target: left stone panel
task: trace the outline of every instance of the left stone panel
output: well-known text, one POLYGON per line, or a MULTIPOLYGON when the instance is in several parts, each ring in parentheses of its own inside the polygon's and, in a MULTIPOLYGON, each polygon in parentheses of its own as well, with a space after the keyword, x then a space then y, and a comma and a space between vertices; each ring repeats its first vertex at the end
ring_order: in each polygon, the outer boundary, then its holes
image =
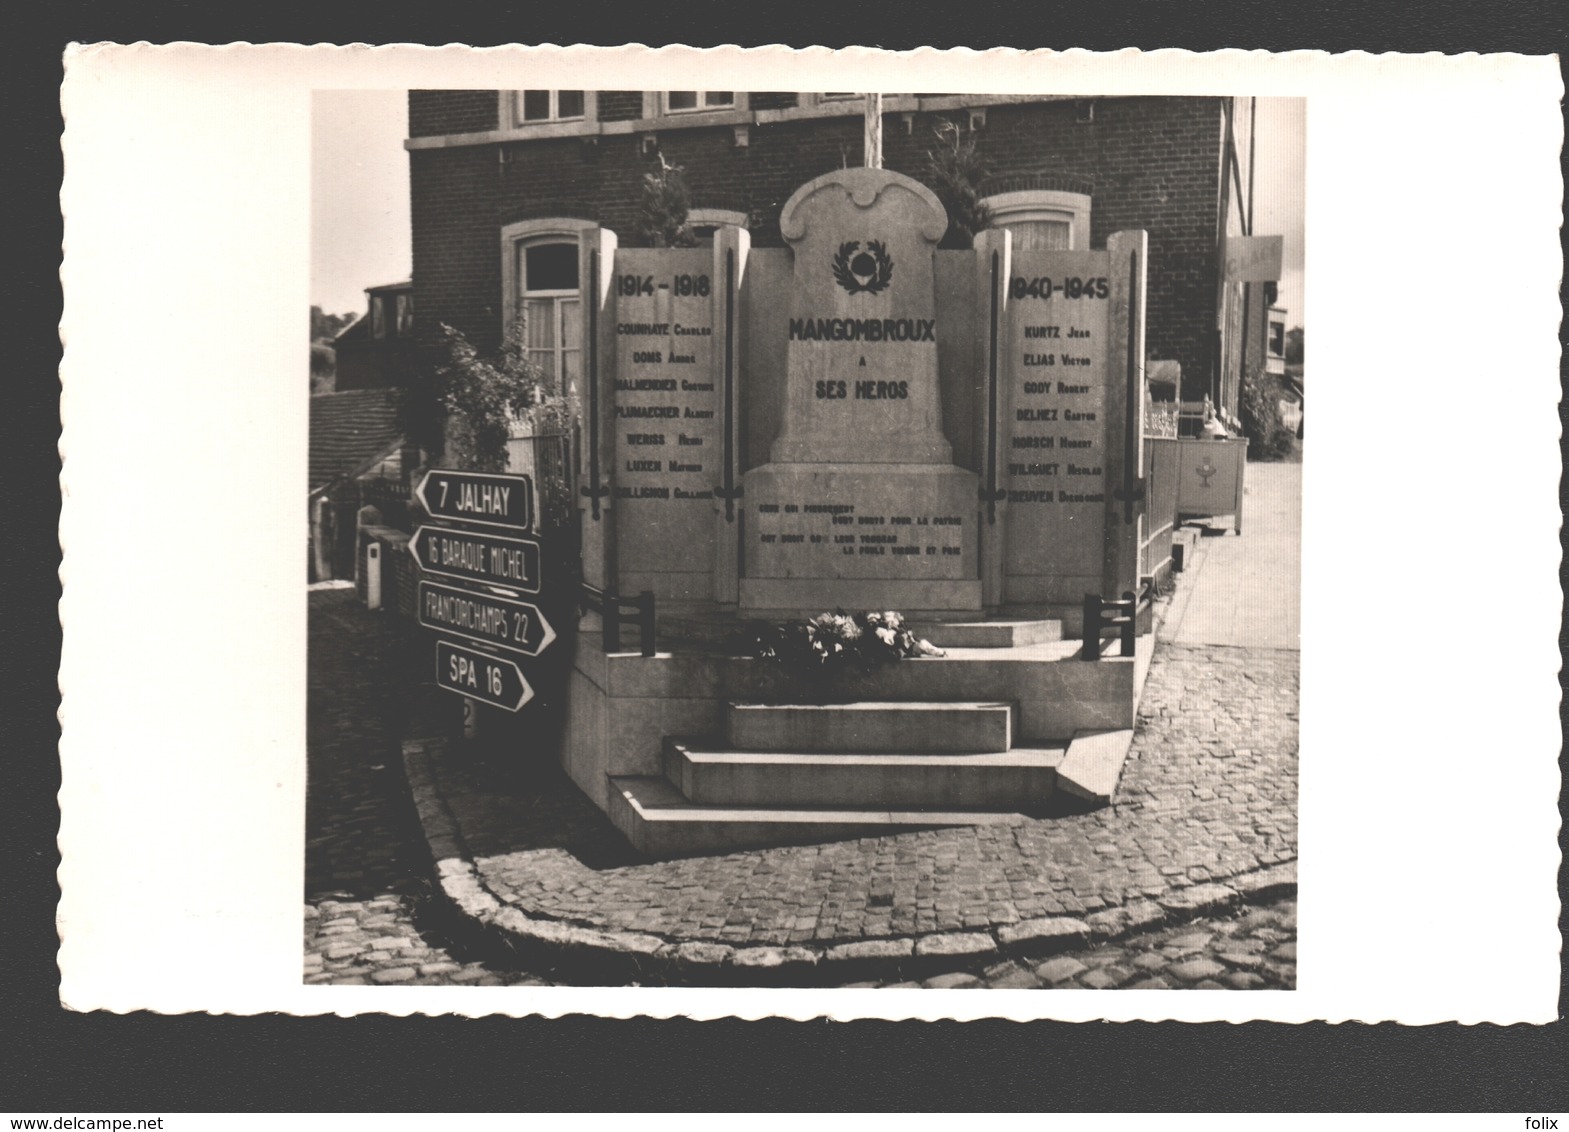
POLYGON ((619 249, 612 286, 615 300, 612 455, 617 568, 620 590, 627 594, 650 588, 661 601, 706 602, 714 599, 713 543, 717 506, 713 487, 722 479, 724 404, 715 371, 715 308, 724 281, 714 278, 712 253, 706 249, 619 249))

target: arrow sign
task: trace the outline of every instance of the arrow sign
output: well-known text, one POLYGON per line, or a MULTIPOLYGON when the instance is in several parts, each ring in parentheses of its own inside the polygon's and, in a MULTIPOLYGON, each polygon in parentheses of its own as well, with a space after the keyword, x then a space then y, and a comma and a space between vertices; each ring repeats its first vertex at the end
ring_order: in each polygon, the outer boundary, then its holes
POLYGON ((531 477, 524 475, 480 473, 433 469, 423 476, 414 493, 430 516, 459 522, 529 531, 534 520, 534 491, 531 477))
POLYGON ((556 638, 556 634, 535 604, 499 597, 422 580, 418 587, 418 620, 422 626, 515 651, 535 657, 556 638))
POLYGON ((470 532, 446 528, 419 526, 408 544, 422 573, 481 582, 531 593, 540 592, 540 544, 532 539, 509 538, 482 532, 470 532))
POLYGON ((437 640, 436 645, 436 680, 440 687, 515 713, 534 696, 533 690, 516 664, 508 659, 492 656, 449 641, 437 640))

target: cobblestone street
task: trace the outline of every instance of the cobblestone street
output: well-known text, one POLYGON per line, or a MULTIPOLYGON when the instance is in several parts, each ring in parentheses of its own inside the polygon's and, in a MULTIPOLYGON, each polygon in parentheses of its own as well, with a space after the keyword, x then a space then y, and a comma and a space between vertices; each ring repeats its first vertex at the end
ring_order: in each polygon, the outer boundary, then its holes
POLYGON ((384 895, 367 900, 324 898, 305 904, 305 981, 311 984, 328 983, 340 985, 542 985, 546 981, 519 970, 480 961, 464 961, 436 929, 420 927, 421 920, 427 916, 428 892, 412 896, 384 895))
MULTIPOLYGON (((1152 664, 1138 731, 1114 807, 1006 825, 939 829, 873 838, 645 863, 615 859, 607 822, 580 820, 574 833, 554 843, 543 839, 540 801, 504 795, 486 774, 459 755, 431 761, 432 776, 464 837, 480 882, 504 902, 534 916, 597 928, 726 945, 829 945, 915 934, 988 931, 1043 917, 1083 917, 1154 899, 1171 899, 1208 882, 1294 861, 1296 852, 1297 653, 1280 650, 1167 645, 1152 664)), ((564 803, 592 815, 588 802, 576 797, 564 803)))
POLYGON ((1155 931, 1134 934, 1117 941, 1066 952, 1037 963, 1008 960, 975 972, 961 971, 945 973, 917 982, 850 984, 856 986, 997 989, 1271 989, 1290 990, 1296 987, 1296 899, 1245 909, 1230 917, 1201 919, 1155 931))
POLYGON ((384 619, 363 609, 351 588, 310 592, 307 829, 304 923, 304 978, 307 983, 366 984, 458 984, 495 985, 540 982, 521 972, 461 959, 436 930, 428 853, 408 799, 398 744, 409 713, 399 672, 400 644, 384 619))
MULTIPOLYGON (((481 760, 450 759, 444 793, 493 844, 471 845, 476 857, 525 842, 529 851, 502 855, 511 876, 583 923, 643 929, 658 925, 689 939, 788 943, 801 939, 874 939, 903 931, 964 931, 983 925, 1025 925, 1046 917, 1085 916, 1250 869, 1295 859, 1296 653, 1278 650, 1166 645, 1157 654, 1117 807, 997 829, 961 829, 650 864, 636 861, 599 814, 559 776, 541 771, 523 783, 481 760)), ((310 984, 541 985, 556 979, 465 948, 430 880, 431 861, 408 797, 397 748, 410 708, 396 688, 401 644, 386 622, 341 590, 311 594, 311 696, 304 979, 310 984)), ((1087 945, 1075 941, 1042 962, 955 953, 947 969, 920 982, 846 982, 843 986, 1285 988, 1295 985, 1295 899, 1289 899, 1087 945)))

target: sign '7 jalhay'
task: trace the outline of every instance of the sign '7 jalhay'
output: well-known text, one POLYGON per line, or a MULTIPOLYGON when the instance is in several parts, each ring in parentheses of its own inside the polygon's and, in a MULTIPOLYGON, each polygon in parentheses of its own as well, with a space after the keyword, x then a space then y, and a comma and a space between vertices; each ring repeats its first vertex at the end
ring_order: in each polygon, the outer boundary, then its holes
POLYGON ((503 527, 525 531, 532 528, 534 520, 534 495, 532 479, 527 475, 480 473, 433 469, 423 476, 414 493, 430 516, 456 522, 503 527))

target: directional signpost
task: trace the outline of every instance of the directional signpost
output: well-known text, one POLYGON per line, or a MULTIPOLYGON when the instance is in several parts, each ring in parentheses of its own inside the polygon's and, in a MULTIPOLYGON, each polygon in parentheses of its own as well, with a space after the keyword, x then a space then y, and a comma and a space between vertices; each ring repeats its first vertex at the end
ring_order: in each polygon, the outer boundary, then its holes
POLYGON ((511 538, 485 533, 420 525, 411 538, 409 546, 422 573, 474 581, 536 594, 540 591, 540 544, 533 539, 511 538))
POLYGON ((536 656, 555 639, 556 634, 537 607, 530 603, 421 580, 418 590, 418 619, 424 627, 507 649, 532 657, 536 656))
POLYGON ((530 531, 534 524, 534 491, 531 477, 525 475, 481 473, 432 469, 423 476, 414 493, 431 517, 460 523, 504 527, 520 531, 530 531))
POLYGON ((432 469, 422 477, 414 493, 433 521, 455 525, 420 525, 408 544, 420 572, 417 615, 420 625, 444 635, 436 641, 436 685, 472 700, 517 713, 535 694, 516 660, 474 647, 468 641, 536 658, 557 636, 537 605, 472 587, 491 587, 537 595, 542 585, 541 544, 527 535, 533 530, 536 511, 531 476, 432 469), (433 576, 452 579, 464 586, 424 580, 433 576))
POLYGON ((449 690, 515 713, 533 697, 533 690, 515 662, 443 640, 438 640, 436 650, 436 677, 438 685, 449 690))

